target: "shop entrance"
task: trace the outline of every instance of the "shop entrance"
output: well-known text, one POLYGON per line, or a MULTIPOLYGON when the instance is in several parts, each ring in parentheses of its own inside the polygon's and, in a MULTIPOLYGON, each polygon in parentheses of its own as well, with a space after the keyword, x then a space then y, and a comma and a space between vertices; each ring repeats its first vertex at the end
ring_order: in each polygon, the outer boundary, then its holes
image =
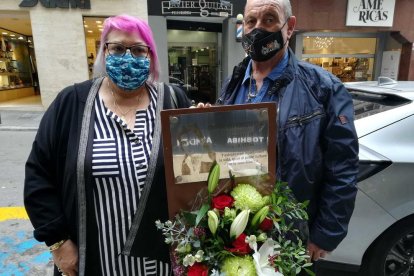
POLYGON ((168 28, 167 32, 168 38, 168 69, 170 83, 181 87, 186 91, 188 96, 196 103, 201 102, 206 102, 215 103, 220 82, 220 57, 218 49, 221 47, 221 24, 194 22, 186 22, 183 24, 179 21, 167 21, 168 28))

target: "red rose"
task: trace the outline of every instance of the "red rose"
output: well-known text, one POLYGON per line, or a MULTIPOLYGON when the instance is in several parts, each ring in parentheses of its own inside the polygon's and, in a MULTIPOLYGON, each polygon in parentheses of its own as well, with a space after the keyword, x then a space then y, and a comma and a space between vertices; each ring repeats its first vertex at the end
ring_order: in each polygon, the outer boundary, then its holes
POLYGON ((259 226, 259 227, 261 230, 266 232, 267 231, 271 230, 273 227, 273 221, 271 219, 267 218, 265 218, 259 226))
POLYGON ((193 266, 189 267, 187 274, 189 276, 208 276, 208 272, 209 270, 207 266, 203 264, 199 263, 195 263, 193 266))
POLYGON ((230 196, 225 194, 223 194, 212 198, 212 208, 215 208, 222 211, 226 208, 224 207, 229 207, 229 208, 233 205, 234 201, 233 197, 230 196))
POLYGON ((250 248, 249 244, 245 242, 245 240, 247 236, 246 234, 242 233, 233 241, 232 246, 234 247, 230 248, 225 247, 226 250, 237 254, 241 254, 244 255, 250 253, 252 249, 250 248))

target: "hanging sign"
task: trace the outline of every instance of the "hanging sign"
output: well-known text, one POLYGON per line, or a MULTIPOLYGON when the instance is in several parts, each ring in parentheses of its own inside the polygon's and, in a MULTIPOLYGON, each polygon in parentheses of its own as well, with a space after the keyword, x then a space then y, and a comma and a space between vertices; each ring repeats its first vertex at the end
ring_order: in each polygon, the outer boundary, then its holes
POLYGON ((395 6, 395 0, 348 0, 347 15, 346 22, 346 26, 361 26, 384 27, 392 27, 393 23, 394 12, 395 6))
POLYGON ((74 8, 87 9, 91 9, 91 7, 90 0, 23 0, 19 5, 19 7, 33 7, 37 5, 39 1, 43 7, 48 8, 67 8, 65 9, 74 8))

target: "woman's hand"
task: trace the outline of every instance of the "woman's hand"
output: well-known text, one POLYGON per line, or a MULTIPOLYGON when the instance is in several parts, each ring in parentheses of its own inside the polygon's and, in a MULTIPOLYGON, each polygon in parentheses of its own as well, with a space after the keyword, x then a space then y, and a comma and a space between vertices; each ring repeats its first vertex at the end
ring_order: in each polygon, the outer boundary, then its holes
POLYGON ((209 103, 204 103, 200 102, 197 104, 198 105, 193 107, 200 108, 207 108, 213 106, 209 103))
POLYGON ((67 240, 57 249, 53 251, 52 250, 53 260, 55 264, 63 275, 72 276, 77 276, 78 268, 78 248, 71 240, 67 240))

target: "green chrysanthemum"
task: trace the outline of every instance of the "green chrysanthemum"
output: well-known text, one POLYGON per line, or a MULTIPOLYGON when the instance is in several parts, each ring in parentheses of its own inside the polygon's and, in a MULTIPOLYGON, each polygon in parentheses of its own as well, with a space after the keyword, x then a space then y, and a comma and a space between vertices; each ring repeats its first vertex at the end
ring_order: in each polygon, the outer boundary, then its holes
POLYGON ((267 197, 263 197, 254 187, 248 184, 239 184, 232 190, 231 194, 235 200, 234 205, 237 209, 250 209, 252 213, 254 213, 261 209, 265 205, 267 204, 267 197))
POLYGON ((222 272, 227 276, 253 276, 257 275, 256 273, 256 269, 254 264, 253 259, 250 255, 247 255, 243 257, 229 257, 225 259, 221 268, 221 272, 222 272))

